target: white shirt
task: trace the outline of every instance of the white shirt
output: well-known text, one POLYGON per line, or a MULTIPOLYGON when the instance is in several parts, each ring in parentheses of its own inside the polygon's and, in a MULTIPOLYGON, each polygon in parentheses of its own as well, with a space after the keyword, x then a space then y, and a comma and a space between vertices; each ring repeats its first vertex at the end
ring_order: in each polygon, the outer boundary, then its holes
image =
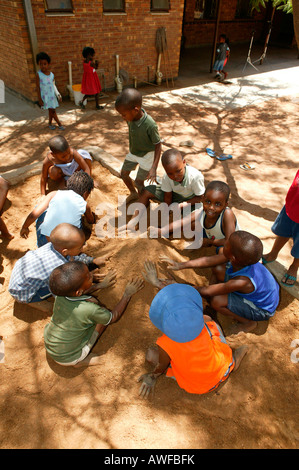
POLYGON ((164 174, 161 185, 161 189, 165 192, 174 192, 179 194, 183 197, 188 199, 194 196, 199 196, 203 195, 205 191, 204 178, 201 172, 197 169, 191 166, 186 165, 185 170, 185 174, 182 182, 180 183, 174 181, 169 178, 166 173, 164 174))

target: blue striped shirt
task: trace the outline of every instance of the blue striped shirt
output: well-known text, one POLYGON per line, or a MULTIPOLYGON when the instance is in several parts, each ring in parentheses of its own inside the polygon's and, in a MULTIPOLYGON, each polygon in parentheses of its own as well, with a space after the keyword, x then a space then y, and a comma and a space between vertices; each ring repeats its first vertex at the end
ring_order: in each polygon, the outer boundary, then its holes
MULTIPOLYGON (((11 295, 18 301, 24 303, 29 303, 35 294, 42 288, 48 288, 50 293, 49 284, 49 279, 50 275, 55 268, 69 261, 69 257, 65 257, 54 249, 52 243, 47 243, 47 244, 35 250, 30 251, 17 261, 13 269, 10 280, 8 290, 11 295)), ((80 255, 73 258, 80 261, 88 264, 92 262, 93 258, 83 254, 80 255)))

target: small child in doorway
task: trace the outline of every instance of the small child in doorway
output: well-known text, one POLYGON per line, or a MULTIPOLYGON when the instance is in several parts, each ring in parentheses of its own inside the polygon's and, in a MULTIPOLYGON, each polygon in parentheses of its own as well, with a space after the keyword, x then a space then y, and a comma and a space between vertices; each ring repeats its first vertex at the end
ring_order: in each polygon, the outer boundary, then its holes
POLYGON ((42 52, 36 55, 36 62, 40 68, 36 76, 36 83, 38 92, 38 96, 39 106, 43 109, 48 109, 49 119, 49 127, 51 130, 55 130, 56 126, 52 124, 53 119, 57 122, 59 130, 64 130, 65 128, 61 123, 58 117, 55 109, 59 106, 58 101, 62 100, 61 96, 56 87, 53 73, 50 69, 51 58, 46 52, 42 52))
POLYGON ((90 365, 100 365, 103 361, 103 357, 89 352, 109 325, 118 321, 124 312, 132 296, 143 287, 143 281, 137 278, 126 285, 122 298, 111 311, 101 306, 98 300, 90 295, 93 278, 92 274, 83 263, 74 261, 57 267, 50 275, 49 284, 51 291, 56 297, 51 322, 45 326, 44 333, 45 348, 49 356, 60 365, 78 367, 90 365))
POLYGON ((10 185, 8 181, 6 180, 1 176, 0 177, 0 227, 1 237, 6 239, 7 240, 12 240, 15 236, 11 233, 10 233, 4 221, 1 216, 2 214, 3 208, 6 200, 10 185))
POLYGON ((152 183, 156 182, 156 172, 160 158, 162 145, 157 125, 154 120, 150 117, 142 107, 142 96, 140 92, 133 88, 127 88, 118 96, 115 103, 115 107, 118 112, 127 122, 129 130, 129 152, 126 156, 121 172, 121 176, 130 193, 127 199, 127 202, 138 198, 138 194, 140 195, 144 188, 144 181, 148 180, 152 183), (139 164, 139 168, 134 184, 129 175, 139 164))
POLYGON ((95 216, 86 201, 94 187, 93 178, 82 170, 75 173, 67 180, 67 190, 63 190, 53 191, 49 193, 43 199, 30 213, 25 220, 22 226, 20 233, 21 237, 28 238, 30 225, 36 221, 37 245, 39 248, 49 242, 51 233, 54 228, 61 223, 68 223, 82 229, 82 215, 86 220, 88 224, 95 224, 95 216))
POLYGON ((299 171, 298 169, 292 184, 287 193, 284 205, 280 213, 277 217, 271 229, 276 236, 273 246, 270 252, 262 257, 263 264, 267 264, 276 259, 280 251, 291 237, 293 240, 293 246, 290 254, 295 258, 280 282, 287 287, 293 286, 296 282, 299 265, 299 171))
POLYGON ((251 333, 256 327, 258 321, 264 321, 269 319, 274 315, 279 302, 279 286, 272 275, 260 261, 263 250, 262 242, 258 237, 245 231, 234 231, 224 245, 223 253, 217 255, 204 257, 182 263, 178 263, 169 259, 161 258, 169 264, 168 269, 177 270, 191 268, 200 268, 213 267, 213 279, 208 287, 196 287, 201 296, 209 298, 211 307, 216 311, 238 322, 231 330, 231 334, 237 334, 242 331, 251 333))
POLYGON ((75 171, 82 170, 91 176, 92 158, 87 150, 80 149, 77 151, 71 147, 63 135, 58 135, 50 139, 49 144, 50 151, 45 158, 43 162, 40 185, 41 191, 41 196, 46 194, 48 179, 60 183, 61 187, 65 187, 65 182, 75 171))
POLYGON ((96 109, 103 109, 104 106, 99 105, 99 96, 102 88, 100 82, 96 69, 98 68, 98 60, 95 59, 95 50, 91 47, 84 47, 82 54, 84 58, 83 65, 83 74, 81 86, 81 92, 84 96, 79 104, 81 109, 85 109, 85 102, 89 96, 95 96, 96 109))
POLYGON ((221 34, 219 40, 219 42, 216 47, 216 52, 215 61, 213 67, 213 71, 217 72, 214 78, 221 80, 225 80, 227 77, 228 73, 224 71, 224 68, 228 60, 230 52, 230 49, 228 44, 228 40, 225 34, 221 34))

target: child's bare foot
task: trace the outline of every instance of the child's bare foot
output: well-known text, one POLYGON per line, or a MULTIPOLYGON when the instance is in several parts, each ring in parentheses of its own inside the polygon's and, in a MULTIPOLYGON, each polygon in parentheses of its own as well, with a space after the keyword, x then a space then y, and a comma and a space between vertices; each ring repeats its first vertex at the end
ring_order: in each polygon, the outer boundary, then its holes
POLYGON ((237 335, 242 332, 247 333, 251 332, 252 331, 256 328, 257 324, 257 322, 255 321, 249 321, 245 323, 239 323, 239 322, 235 324, 230 327, 226 336, 237 335))
POLYGON ((91 366, 103 365, 104 361, 103 356, 101 356, 94 354, 90 353, 86 358, 79 362, 75 365, 72 367, 78 368, 82 367, 91 366))
POLYGON ((249 349, 250 348, 246 345, 244 345, 234 350, 233 355, 235 360, 235 364, 234 371, 236 371, 240 365, 241 362, 244 357, 247 353, 249 349))
POLYGON ((271 252, 269 253, 262 256, 262 262, 265 266, 268 262, 269 263, 276 260, 276 256, 274 255, 271 252))
POLYGON ((14 235, 9 232, 1 232, 1 237, 8 240, 12 240, 14 237, 14 235))

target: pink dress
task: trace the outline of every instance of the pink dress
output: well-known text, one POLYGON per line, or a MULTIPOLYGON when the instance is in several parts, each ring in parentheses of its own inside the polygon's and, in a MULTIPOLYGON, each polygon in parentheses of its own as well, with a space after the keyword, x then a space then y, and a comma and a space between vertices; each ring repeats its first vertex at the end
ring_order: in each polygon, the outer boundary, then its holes
POLYGON ((83 62, 83 70, 84 68, 81 87, 81 93, 85 95, 94 95, 100 92, 101 90, 101 86, 99 78, 96 71, 90 64, 90 62, 88 63, 83 62))

